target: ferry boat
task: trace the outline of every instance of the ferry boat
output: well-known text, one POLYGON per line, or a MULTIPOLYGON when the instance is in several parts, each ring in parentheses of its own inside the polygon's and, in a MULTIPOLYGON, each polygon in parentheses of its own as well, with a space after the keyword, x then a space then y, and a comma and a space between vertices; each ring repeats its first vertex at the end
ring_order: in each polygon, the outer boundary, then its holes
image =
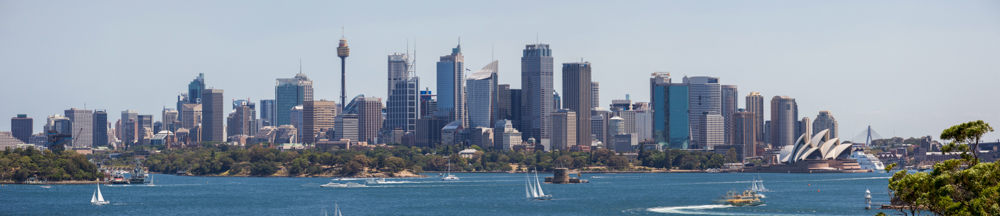
POLYGON ((109 182, 112 184, 129 184, 130 182, 126 179, 122 173, 118 172, 116 172, 110 180, 109 182))
POLYGON ((850 159, 856 159, 862 170, 863 169, 877 171, 884 170, 885 166, 877 157, 871 154, 864 153, 863 151, 855 151, 850 155, 850 159))
POLYGON ((734 191, 730 191, 726 193, 725 199, 725 203, 730 205, 737 206, 758 206, 766 203, 757 196, 756 192, 748 190, 746 190, 741 194, 737 193, 734 191))
POLYGON ((131 176, 128 180, 129 184, 142 184, 146 183, 145 176, 146 175, 143 168, 141 164, 137 164, 135 168, 133 170, 131 174, 131 176))

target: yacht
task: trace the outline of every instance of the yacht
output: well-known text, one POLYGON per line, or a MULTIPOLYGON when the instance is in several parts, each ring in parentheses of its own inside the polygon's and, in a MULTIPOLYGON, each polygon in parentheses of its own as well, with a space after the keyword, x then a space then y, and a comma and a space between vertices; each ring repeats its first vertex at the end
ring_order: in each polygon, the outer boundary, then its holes
POLYGON ((366 187, 365 185, 353 182, 341 183, 337 183, 331 182, 320 186, 323 187, 342 188, 351 188, 366 187))
POLYGON ((526 185, 526 195, 528 199, 533 200, 552 200, 552 195, 548 195, 543 192, 542 188, 537 176, 537 172, 536 170, 534 182, 532 182, 530 178, 530 174, 526 173, 526 177, 525 181, 526 185))
POLYGON ((877 157, 871 154, 865 153, 862 151, 855 151, 850 155, 850 159, 856 159, 862 170, 865 169, 876 171, 884 170, 885 166, 877 157))
POLYGON ((100 190, 99 184, 97 185, 97 189, 95 192, 92 197, 91 203, 94 205, 100 205, 109 204, 109 201, 107 201, 104 199, 100 190))
POLYGON ((444 177, 441 179, 444 181, 456 181, 460 179, 455 176, 450 174, 450 166, 451 164, 449 159, 448 168, 448 174, 444 177))
POLYGON ((366 181, 367 184, 385 184, 386 182, 385 178, 380 178, 378 179, 371 179, 366 181))

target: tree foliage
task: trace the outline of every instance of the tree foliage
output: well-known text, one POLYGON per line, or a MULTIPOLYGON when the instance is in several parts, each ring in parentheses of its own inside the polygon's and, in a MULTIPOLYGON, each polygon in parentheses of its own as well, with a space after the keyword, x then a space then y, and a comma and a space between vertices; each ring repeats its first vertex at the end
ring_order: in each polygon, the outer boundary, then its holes
MULTIPOLYGON (((888 187, 892 194, 892 204, 903 206, 899 211, 905 214, 915 215, 922 209, 938 215, 1000 215, 1000 171, 1000 163, 979 163, 976 149, 980 138, 986 133, 994 130, 981 120, 960 124, 947 129, 942 132, 941 138, 955 140, 942 148, 943 152, 961 151, 961 158, 949 160, 935 164, 933 169, 930 173, 920 172, 910 174, 907 170, 898 171, 890 178, 888 187)), ((892 164, 886 167, 887 172, 897 165, 892 164)))
POLYGON ((31 177, 35 177, 40 180, 56 181, 65 180, 86 180, 91 181, 103 177, 95 164, 88 161, 87 157, 74 151, 70 150, 55 152, 48 150, 40 151, 31 146, 26 148, 6 148, 0 152, 0 181, 8 181, 23 182, 31 177))

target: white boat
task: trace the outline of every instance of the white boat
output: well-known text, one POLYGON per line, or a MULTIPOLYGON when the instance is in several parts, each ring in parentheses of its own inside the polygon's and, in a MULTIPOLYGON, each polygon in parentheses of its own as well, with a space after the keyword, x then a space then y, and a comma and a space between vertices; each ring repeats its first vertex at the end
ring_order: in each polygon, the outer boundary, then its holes
POLYGON ((366 187, 365 185, 353 182, 341 183, 337 183, 331 182, 320 186, 323 187, 343 188, 351 188, 366 187))
POLYGON ((455 176, 450 174, 450 166, 451 164, 449 159, 448 168, 448 174, 444 177, 441 179, 444 181, 455 181, 459 180, 459 178, 455 176))
POLYGON ((91 203, 94 205, 100 205, 109 204, 109 201, 107 201, 104 199, 100 190, 99 184, 97 185, 97 189, 95 192, 92 197, 91 203))
POLYGON ((751 181, 752 185, 750 189, 751 191, 756 192, 770 192, 770 190, 769 190, 764 187, 762 178, 758 177, 756 178, 755 178, 751 181))
POLYGON ((535 178, 533 184, 530 178, 530 174, 526 173, 526 177, 525 181, 526 185, 526 195, 528 199, 533 200, 552 200, 552 195, 546 195, 543 191, 538 180, 537 171, 535 171, 535 178))
POLYGON ((884 170, 885 166, 877 157, 871 154, 864 153, 863 151, 856 151, 851 154, 850 159, 855 159, 858 163, 862 169, 866 169, 876 171, 884 170))
POLYGON ((366 180, 366 183, 369 184, 385 184, 386 182, 385 178, 382 178, 378 179, 372 179, 366 180))
POLYGON ((149 182, 148 186, 155 186, 155 180, 154 180, 152 175, 149 175, 150 179, 150 184, 149 182))

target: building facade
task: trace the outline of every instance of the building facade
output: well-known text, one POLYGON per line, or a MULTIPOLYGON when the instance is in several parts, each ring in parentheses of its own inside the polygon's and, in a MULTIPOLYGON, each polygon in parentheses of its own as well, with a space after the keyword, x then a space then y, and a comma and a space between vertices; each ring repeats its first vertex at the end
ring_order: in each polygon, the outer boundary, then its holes
POLYGON ((596 107, 600 107, 599 96, 599 82, 592 82, 591 85, 591 108, 596 107))
POLYGON ((73 140, 73 147, 89 148, 89 147, 93 146, 93 111, 91 110, 71 108, 72 109, 65 110, 65 117, 70 119, 72 125, 71 128, 73 140))
POLYGON ((385 129, 390 130, 398 128, 406 132, 414 132, 416 127, 416 122, 424 108, 420 106, 421 102, 418 95, 419 83, 419 77, 410 77, 394 83, 395 87, 391 91, 388 99, 386 103, 386 116, 385 129))
POLYGON ((496 91, 495 87, 497 82, 494 78, 496 79, 497 61, 493 61, 482 69, 474 73, 466 78, 468 110, 468 128, 480 127, 491 128, 493 120, 494 100, 496 91))
POLYGON ((466 122, 465 117, 465 91, 463 83, 465 78, 464 73, 464 58, 462 54, 460 44, 457 47, 452 49, 452 54, 441 56, 437 64, 437 110, 435 115, 448 116, 448 121, 459 121, 464 124, 466 122))
POLYGON ((755 138, 757 142, 761 143, 765 143, 765 139, 767 138, 764 133, 766 129, 764 125, 764 103, 763 96, 758 92, 752 92, 746 96, 746 111, 754 114, 755 118, 753 123, 755 132, 756 133, 755 138))
POLYGON ((225 142, 224 125, 225 117, 223 97, 224 89, 206 89, 203 91, 202 98, 203 112, 202 129, 201 133, 202 141, 213 142, 211 141, 221 142, 225 142))
POLYGON ((731 139, 735 130, 731 126, 732 119, 732 115, 736 112, 739 107, 738 101, 739 97, 736 85, 721 85, 721 107, 722 105, 721 113, 724 119, 724 132, 725 136, 724 145, 730 145, 734 143, 731 139))
POLYGON ((373 97, 360 97, 355 100, 359 100, 357 108, 358 110, 358 141, 365 141, 371 143, 376 143, 379 131, 383 126, 383 121, 382 112, 383 106, 381 98, 373 97))
POLYGON ((653 77, 650 80, 651 99, 650 104, 653 111, 652 128, 652 133, 654 141, 662 147, 672 149, 687 149, 690 147, 691 135, 689 108, 689 86, 685 83, 671 83, 670 73, 653 73, 653 77))
POLYGON ((553 63, 552 52, 548 44, 530 44, 525 46, 521 60, 521 104, 513 108, 521 107, 520 115, 522 138, 526 140, 534 137, 536 141, 544 143, 550 139, 550 123, 551 119, 549 116, 553 111, 554 104, 552 99, 553 91, 553 75, 554 67, 553 63))
POLYGON ((259 105, 260 109, 260 117, 263 121, 262 122, 261 127, 266 126, 274 126, 276 113, 275 100, 273 99, 265 99, 260 101, 259 105))
POLYGON ((108 133, 109 123, 107 119, 107 114, 106 110, 96 110, 93 114, 92 126, 93 130, 92 137, 92 141, 94 146, 107 146, 109 142, 108 137, 108 133))
MULTIPOLYGON (((701 133, 697 133, 702 129, 700 122, 701 115, 708 111, 720 115, 721 113, 721 89, 718 77, 696 76, 694 77, 685 77, 684 82, 688 84, 690 89, 689 96, 689 122, 691 130, 697 132, 692 134, 692 139, 698 147, 709 146, 698 142, 704 140, 699 137, 701 133)), ((710 134, 716 133, 715 131, 711 131, 710 134)), ((725 133, 720 130, 719 133, 725 133)))
POLYGON ((798 121, 797 106, 795 99, 787 96, 774 96, 770 103, 771 112, 770 123, 770 128, 769 132, 771 137, 770 143, 776 147, 782 147, 790 145, 794 145, 796 132, 797 132, 796 127, 798 121))
POLYGON ((739 109, 733 116, 730 127, 734 129, 730 140, 733 141, 732 145, 741 146, 743 147, 743 153, 742 158, 755 157, 757 140, 755 136, 757 135, 755 124, 756 115, 752 112, 748 112, 744 109, 739 109))
MULTIPOLYGON (((578 118, 577 117, 576 112, 568 109, 561 109, 549 115, 552 119, 551 140, 551 144, 550 149, 545 149, 551 151, 557 150, 564 151, 568 150, 572 146, 577 145, 578 139, 576 126, 578 125, 576 122, 578 118)), ((589 139, 589 133, 587 133, 588 141, 589 139)))
POLYGON ((830 130, 828 134, 829 134, 831 138, 839 138, 838 133, 839 135, 838 128, 838 124, 836 120, 832 115, 830 111, 820 111, 814 122, 812 124, 813 134, 817 133, 826 129, 830 130))
POLYGON ((562 69, 562 83, 564 107, 577 113, 575 121, 576 125, 574 134, 577 135, 576 143, 571 145, 583 145, 590 146, 592 139, 591 140, 590 116, 585 114, 590 112, 592 107, 592 83, 591 78, 592 68, 592 64, 588 62, 579 62, 577 63, 564 63, 562 69))
POLYGON ((319 100, 321 101, 305 101, 303 105, 303 125, 301 131, 303 131, 301 139, 302 143, 315 143, 318 141, 317 137, 321 137, 323 136, 321 132, 331 130, 335 127, 335 119, 337 106, 335 101, 319 100))
POLYGON ((12 136, 19 140, 20 140, 24 143, 30 143, 30 138, 33 133, 33 119, 26 116, 26 114, 19 114, 11 119, 11 128, 12 136))
POLYGON ((313 101, 313 92, 312 81, 308 79, 308 77, 300 72, 293 78, 280 78, 276 80, 275 95, 275 112, 273 124, 275 126, 285 125, 291 123, 290 116, 291 109, 296 106, 302 105, 304 101, 313 101))

